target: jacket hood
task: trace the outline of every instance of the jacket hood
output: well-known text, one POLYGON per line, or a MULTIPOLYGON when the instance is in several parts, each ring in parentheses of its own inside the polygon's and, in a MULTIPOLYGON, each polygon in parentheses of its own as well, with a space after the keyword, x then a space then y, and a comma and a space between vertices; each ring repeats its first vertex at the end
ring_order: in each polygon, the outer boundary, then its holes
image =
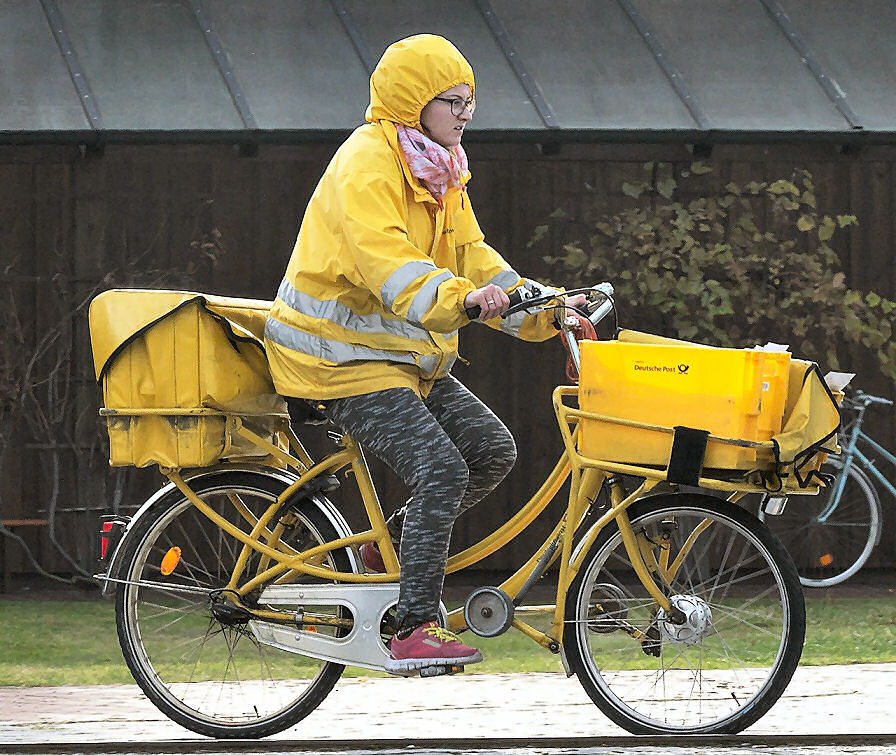
POLYGON ((473 71, 470 65, 457 48, 448 40, 440 36, 428 34, 421 34, 402 39, 387 48, 372 74, 370 81, 370 104, 364 116, 368 122, 386 120, 402 124, 415 129, 420 129, 420 114, 424 106, 435 96, 461 83, 469 84, 472 96, 475 89, 473 71))

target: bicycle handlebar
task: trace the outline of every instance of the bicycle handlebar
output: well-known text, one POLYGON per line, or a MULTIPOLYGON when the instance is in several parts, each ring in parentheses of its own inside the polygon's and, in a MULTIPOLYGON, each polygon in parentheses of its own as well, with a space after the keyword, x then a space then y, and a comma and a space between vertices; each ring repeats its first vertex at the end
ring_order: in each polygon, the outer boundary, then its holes
POLYGON ((893 401, 883 397, 874 396, 857 390, 856 395, 856 399, 861 401, 866 404, 878 404, 890 406, 893 406, 893 401))
POLYGON ((864 393, 860 390, 856 390, 853 396, 845 397, 844 402, 849 405, 865 406, 866 407, 872 404, 876 404, 888 406, 893 406, 894 402, 889 399, 864 393))
MULTIPOLYGON (((531 291, 520 287, 509 295, 510 307, 500 316, 504 319, 517 312, 532 307, 541 306, 565 297, 583 293, 587 295, 590 303, 583 309, 573 308, 592 322, 595 326, 608 315, 614 311, 613 288, 610 283, 604 282, 591 287, 579 288, 561 292, 551 291, 547 293, 540 292, 537 288, 531 291)), ((465 308, 466 315, 472 320, 479 317, 482 309, 478 306, 465 308)), ((563 309, 561 304, 558 308, 563 309)))
MULTIPOLYGON (((612 284, 604 282, 591 287, 575 289, 562 292, 551 291, 542 294, 537 288, 533 290, 519 289, 510 294, 511 304, 501 317, 505 319, 516 312, 534 307, 551 305, 558 313, 567 311, 562 302, 563 297, 586 293, 587 304, 581 307, 568 308, 585 317, 595 326, 615 310, 612 284)), ((580 370, 580 355, 578 341, 573 331, 578 327, 578 319, 557 315, 555 322, 556 327, 561 330, 576 372, 580 370)), ((482 310, 477 306, 465 310, 470 319, 476 319, 482 310)))

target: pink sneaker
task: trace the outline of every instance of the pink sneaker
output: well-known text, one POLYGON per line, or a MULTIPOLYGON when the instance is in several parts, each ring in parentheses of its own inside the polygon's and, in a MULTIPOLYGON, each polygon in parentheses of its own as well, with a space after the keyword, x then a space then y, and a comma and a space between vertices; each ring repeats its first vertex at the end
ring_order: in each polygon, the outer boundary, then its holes
POLYGON ((402 640, 397 634, 390 642, 390 659, 386 661, 385 670, 392 673, 404 673, 434 666, 462 665, 481 662, 483 658, 481 652, 460 642, 456 634, 438 625, 434 620, 418 627, 402 640))
POLYGON ((365 570, 369 573, 384 573, 387 571, 378 546, 373 542, 367 542, 360 545, 359 552, 365 570))

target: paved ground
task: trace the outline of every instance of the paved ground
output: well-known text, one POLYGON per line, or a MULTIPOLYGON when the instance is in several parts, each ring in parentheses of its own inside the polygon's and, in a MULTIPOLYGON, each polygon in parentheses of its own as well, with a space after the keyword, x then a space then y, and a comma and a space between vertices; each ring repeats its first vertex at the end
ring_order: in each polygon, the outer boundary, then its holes
MULTIPOLYGON (((626 734, 601 715, 574 679, 558 674, 467 675, 424 680, 388 678, 342 680, 320 708, 294 728, 278 736, 284 739, 319 740, 446 739, 456 738, 606 736, 626 734)), ((0 752, 8 745, 18 743, 156 741, 197 737, 163 717, 134 686, 98 687, 28 688, 0 688, 0 752)), ((896 664, 800 668, 784 696, 764 718, 748 730, 747 734, 890 734, 896 732, 896 664)))
MULTIPOLYGON (((433 679, 361 678, 343 679, 319 708, 297 726, 273 738, 284 741, 357 741, 359 745, 384 740, 503 738, 622 737, 633 744, 603 752, 621 752, 637 746, 631 736, 607 720, 590 701, 574 677, 567 679, 562 673, 484 675, 471 674, 433 679)), ((134 685, 45 688, 0 687, 0 753, 17 752, 16 745, 83 742, 154 742, 201 739, 162 716, 134 685)), ((802 735, 884 734, 888 743, 874 753, 896 751, 896 663, 823 667, 801 667, 781 699, 765 717, 745 732, 745 736, 802 735)), ((882 578, 809 593, 808 598, 865 597, 893 597, 894 574, 887 572, 882 578)), ((1 597, 47 599, 52 592, 25 590, 1 597)), ((71 591, 60 591, 59 599, 72 600, 71 591)), ((866 750, 840 747, 838 754, 866 750)))

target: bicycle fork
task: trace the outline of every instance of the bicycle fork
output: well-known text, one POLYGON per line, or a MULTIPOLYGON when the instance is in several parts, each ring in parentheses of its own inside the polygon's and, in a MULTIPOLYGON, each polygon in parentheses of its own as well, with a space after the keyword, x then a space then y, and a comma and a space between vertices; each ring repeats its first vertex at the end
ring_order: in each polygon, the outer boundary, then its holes
MULTIPOLYGON (((671 554, 671 538, 672 528, 661 529, 657 539, 652 539, 644 529, 636 532, 623 505, 623 493, 619 484, 611 479, 609 488, 611 505, 621 509, 616 516, 616 521, 619 528, 621 537, 633 569, 647 592, 661 609, 675 621, 677 610, 670 602, 668 594, 657 583, 658 578, 665 587, 669 587, 685 556, 700 533, 698 528, 692 533, 673 561, 671 554)), ((683 613, 680 618, 684 620, 683 613)))
MULTIPOLYGON (((677 552, 673 552, 673 535, 679 527, 674 520, 663 521, 652 532, 643 527, 636 530, 633 526, 626 510, 631 498, 625 498, 620 484, 610 479, 609 490, 611 506, 617 510, 616 519, 622 541, 633 569, 646 591, 655 602, 657 615, 663 614, 672 624, 684 624, 688 617, 675 602, 672 586, 684 561, 700 539, 712 526, 712 520, 705 519, 694 527, 678 547, 677 552)), ((645 653, 656 655, 659 651, 658 636, 653 625, 645 633, 634 627, 622 627, 643 645, 645 653)))
MULTIPOLYGON (((699 535, 708 528, 709 524, 705 523, 695 528, 674 558, 672 557, 671 540, 672 528, 660 532, 655 540, 645 531, 635 531, 627 514, 628 507, 656 485, 656 481, 646 480, 632 493, 627 496, 619 479, 611 477, 605 480, 609 503, 609 510, 603 514, 584 537, 561 577, 562 593, 564 599, 566 590, 583 562, 592 544, 603 527, 615 520, 632 567, 647 592, 657 605, 673 622, 684 621, 685 615, 671 603, 668 589, 688 552, 692 549, 699 535)), ((647 641, 646 636, 639 637, 633 634, 641 642, 647 641)))

